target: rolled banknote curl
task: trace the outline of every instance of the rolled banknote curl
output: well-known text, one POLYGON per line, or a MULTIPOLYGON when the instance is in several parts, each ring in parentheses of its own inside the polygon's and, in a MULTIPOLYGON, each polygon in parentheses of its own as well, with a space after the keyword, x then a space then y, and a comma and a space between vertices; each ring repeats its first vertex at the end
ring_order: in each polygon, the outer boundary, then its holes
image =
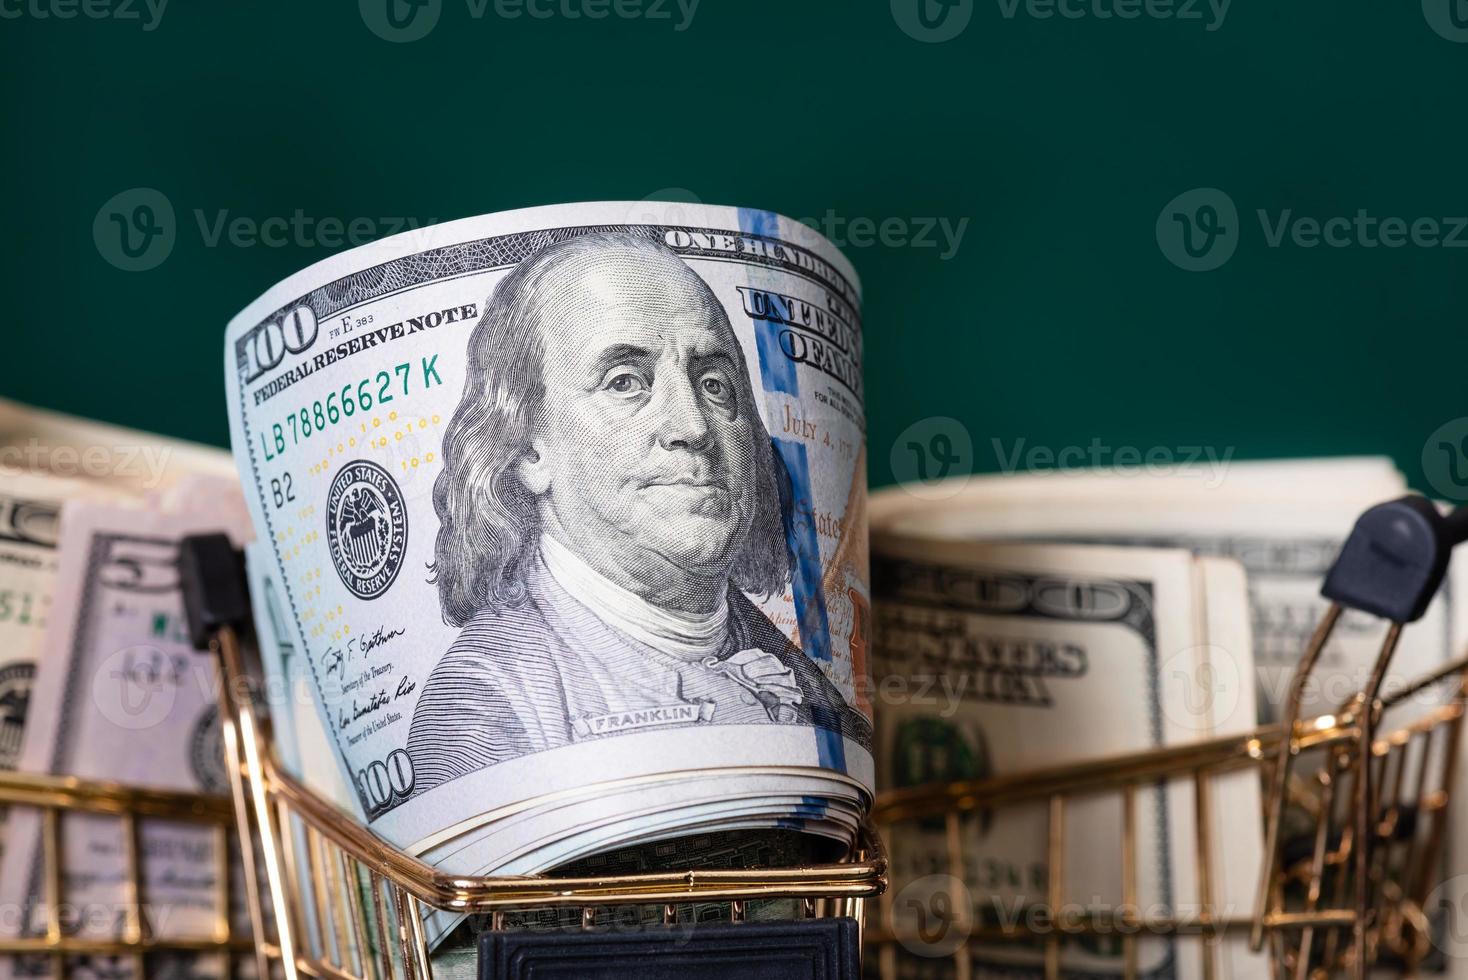
MULTIPOLYGON (((20 750, 8 762, 21 771, 108 780, 141 787, 218 794, 227 791, 217 709, 218 683, 212 659, 194 653, 184 635, 176 566, 177 542, 190 530, 232 531, 241 543, 249 530, 236 477, 222 478, 229 458, 217 451, 160 441, 148 457, 151 436, 0 404, 0 435, 37 462, 37 470, 0 472, 0 507, 6 519, 0 542, 0 635, 6 639, 9 731, 20 750), (147 472, 108 471, 104 463, 123 459, 131 448, 157 464, 147 472), (22 686, 18 666, 29 666, 35 684, 22 686), (74 461, 91 461, 86 472, 68 471, 74 461)), ((134 915, 162 942, 211 932, 221 911, 243 932, 247 928, 238 852, 222 856, 211 828, 148 817, 137 822, 142 897, 132 895, 126 872, 127 839, 118 817, 65 812, 60 820, 61 922, 65 933, 92 939, 115 938, 134 915), (220 859, 230 861, 230 908, 218 909, 220 859)), ((32 807, 17 807, 9 816, 7 845, 0 860, 0 900, 14 912, 3 925, 7 934, 44 935, 50 900, 44 889, 41 814, 32 807)), ((208 953, 161 951, 150 956, 155 968, 222 978, 224 958, 208 953)), ((71 976, 128 979, 134 974, 132 958, 97 955, 73 957, 66 965, 71 976)), ((44 956, 0 958, 0 975, 49 976, 54 962, 44 956)))
MULTIPOLYGON (((952 579, 945 632, 934 634, 934 595, 914 592, 913 555, 926 558, 931 582, 944 554, 1012 585, 1023 568, 1042 566, 1078 589, 1095 583, 1076 563, 1085 555, 1103 556, 1101 582, 1129 579, 1146 555, 1192 554, 1205 563, 1227 558, 1247 574, 1247 599, 1226 586, 1197 593, 1207 637, 1186 641, 1208 655, 1190 667, 1175 655, 1159 661, 1158 683, 1186 681, 1198 687, 1184 699, 1230 712, 1227 723, 1207 726, 1219 735, 1277 721, 1296 662, 1324 607, 1319 584, 1357 515, 1370 505, 1407 493, 1406 481, 1389 460, 1376 458, 1230 462, 1221 468, 1185 467, 1166 474, 1122 468, 956 477, 883 489, 871 497, 876 617, 874 670, 878 686, 937 672, 947 679, 935 704, 878 712, 879 784, 890 787, 935 778, 972 778, 1133 748, 1104 742, 1125 730, 1115 716, 1137 717, 1147 702, 1140 691, 1091 696, 1085 712, 1068 712, 1064 726, 1047 722, 1066 689, 1113 683, 1116 669, 1099 670, 1098 643, 1077 644, 1090 654, 1087 669, 1075 670, 1076 661, 1001 665, 983 654, 1016 649, 1013 613, 969 601, 976 594, 963 577, 952 579), (1242 640, 1223 640, 1216 631, 1243 622, 1242 640), (1018 748, 1044 755, 1026 760, 1018 748)), ((1305 714, 1329 713, 1363 686, 1386 627, 1378 619, 1348 611, 1303 696, 1305 714)), ((1388 689, 1438 668, 1462 650, 1468 621, 1461 611, 1461 556, 1456 557, 1445 587, 1421 622, 1405 633, 1387 679, 1388 689)), ((909 826, 887 840, 894 857, 893 891, 930 905, 947 862, 943 837, 909 826)), ((964 893, 981 913, 1025 894, 1019 884, 996 884, 989 861, 1008 824, 993 815, 971 827, 966 851, 978 867, 964 893)), ((1247 914, 1250 905, 1249 856, 1258 852, 1257 823, 1233 819, 1227 863, 1238 887, 1223 882, 1217 900, 1247 914)), ((948 976, 954 962, 902 949, 901 976, 948 976)), ((1231 943, 1218 950, 1226 976, 1256 975, 1265 966, 1231 943)), ((1232 781, 1215 795, 1233 815, 1255 811, 1242 797, 1252 789, 1232 781)), ((1436 703, 1439 687, 1387 714, 1393 728, 1436 703)), ((977 976, 1007 953, 978 944, 971 951, 977 976)), ((1115 836, 1098 824, 1079 832, 1092 846, 1106 846, 1115 836)), ((1180 976, 1197 970, 1197 949, 1178 945, 1180 976)), ((1461 862, 1464 834, 1453 833, 1445 867, 1461 862)), ((1023 846, 1008 849, 1006 864, 1025 867, 1023 846)), ((1433 938, 1451 952, 1462 944, 1449 931, 1433 938)), ((1072 965, 1098 953, 1073 943, 1072 965)), ((1158 939, 1143 947, 1143 958, 1158 955, 1158 939)), ((1172 862, 1168 875, 1187 870, 1187 859, 1172 862)), ((1168 603, 1160 591, 1153 606, 1160 617, 1168 603)), ((1104 615, 1086 628, 1106 633, 1104 615)), ((1010 963, 1026 964, 1025 953, 1011 954, 1010 963)))
POLYGON ((866 699, 867 585, 859 284, 849 263, 815 231, 766 211, 639 202, 558 206, 469 219, 399 236, 325 260, 273 288, 229 324, 225 360, 232 443, 260 544, 255 574, 277 583, 279 617, 315 698, 319 724, 363 821, 389 841, 457 873, 534 873, 626 846, 727 830, 783 829, 849 842, 873 791, 871 708, 866 699))

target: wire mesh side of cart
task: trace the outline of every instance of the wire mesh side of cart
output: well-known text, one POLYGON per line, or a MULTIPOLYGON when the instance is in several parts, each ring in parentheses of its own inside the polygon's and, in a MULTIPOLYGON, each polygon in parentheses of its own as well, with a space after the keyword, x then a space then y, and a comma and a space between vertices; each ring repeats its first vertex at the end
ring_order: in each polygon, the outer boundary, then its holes
POLYGON ((914 823, 942 827, 947 878, 959 894, 906 896, 897 878, 865 931, 868 953, 883 980, 912 975, 971 977, 977 953, 1025 950, 1050 980, 1061 977, 1068 949, 1106 946, 1119 960, 1114 971, 1128 980, 1144 975, 1140 956, 1147 936, 1198 936, 1205 980, 1226 979, 1217 959, 1222 942, 1248 938, 1268 952, 1273 977, 1364 977, 1368 965, 1391 967, 1409 976, 1432 950, 1426 898, 1437 882, 1468 687, 1468 658, 1460 659, 1383 697, 1379 689, 1399 631, 1391 628, 1370 681, 1338 713, 1299 720, 1300 690, 1339 614, 1333 606, 1300 666, 1285 723, 1238 736, 1038 771, 881 793, 872 816, 885 839, 897 842, 914 823), (1260 901, 1253 910, 1231 909, 1216 900, 1211 797, 1215 783, 1243 771, 1256 772, 1265 788, 1266 864, 1260 901), (1139 906, 1139 800, 1160 786, 1180 788, 1194 800, 1197 895, 1178 898, 1185 915, 1158 915, 1139 906), (1022 810, 1045 814, 1045 877, 1023 916, 993 916, 996 896, 968 892, 967 853, 975 823, 1022 810), (1116 849, 1121 893, 1097 908, 1077 909, 1066 903, 1067 847, 1079 837, 1100 854, 1116 849), (1067 815, 1092 800, 1109 800, 1121 813, 1119 840, 1092 840, 1067 815), (1382 726, 1382 719, 1411 704, 1412 718, 1396 727, 1382 726))
POLYGON ((41 886, 38 907, 24 909, 20 929, 8 929, 0 937, 0 956, 16 960, 15 976, 38 972, 17 964, 43 961, 42 973, 56 980, 64 980, 78 962, 114 961, 138 980, 164 972, 155 965, 159 957, 198 954, 218 957, 222 976, 232 976, 235 962, 253 948, 250 934, 239 928, 232 915, 231 889, 236 886, 230 856, 235 850, 236 816, 228 798, 132 787, 110 782, 6 771, 0 773, 0 802, 8 822, 25 810, 39 814, 41 886), (203 827, 210 838, 214 887, 212 924, 197 930, 155 929, 143 858, 142 827, 149 820, 203 827), (68 817, 83 814, 115 822, 122 848, 124 871, 115 908, 122 912, 114 932, 83 929, 82 916, 75 915, 64 872, 64 825, 68 817), (33 917, 39 917, 40 929, 32 929, 33 917))
MULTIPOLYGON (((505 928, 516 914, 530 910, 571 910, 572 921, 589 929, 605 909, 637 906, 666 923, 677 921, 679 908, 692 903, 721 903, 733 921, 743 921, 751 904, 782 899, 804 917, 846 916, 862 922, 864 902, 885 888, 886 861, 878 838, 868 829, 842 863, 754 870, 692 870, 584 877, 463 877, 448 875, 387 844, 279 767, 270 751, 268 726, 249 697, 225 697, 221 707, 226 756, 242 841, 253 929, 266 940, 257 949, 259 976, 302 975, 340 980, 431 980, 436 968, 424 922, 425 913, 437 910, 486 918, 489 928, 505 928)), ((232 627, 216 631, 210 645, 221 661, 227 694, 250 690, 245 647, 232 627)))

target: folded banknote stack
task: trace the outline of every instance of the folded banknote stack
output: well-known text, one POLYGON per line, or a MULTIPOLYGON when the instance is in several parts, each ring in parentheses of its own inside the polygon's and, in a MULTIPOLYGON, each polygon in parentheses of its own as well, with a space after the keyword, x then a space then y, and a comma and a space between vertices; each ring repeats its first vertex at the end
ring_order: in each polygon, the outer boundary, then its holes
MULTIPOLYGON (((3 483, 17 531, 13 574, 39 610, 14 645, 37 672, 25 731, 14 739, 21 768, 200 791, 221 791, 214 664, 188 650, 180 617, 175 549, 183 534, 224 528, 246 551, 278 752, 287 766, 385 840, 447 871, 471 875, 811 863, 849 848, 875 790, 865 644, 869 634, 859 286, 850 264, 815 231, 766 211, 633 203, 542 208, 421 229, 330 258, 274 287, 228 325, 224 365, 233 455, 15 409, 0 424, 24 474, 3 483)), ((121 844, 114 829, 66 819, 65 892, 90 908, 119 897, 121 844)), ((144 840, 150 900, 212 914, 211 880, 174 863, 206 857, 193 840, 144 840)), ((35 933, 43 922, 36 817, 14 814, 0 891, 28 911, 20 931, 35 933)), ((426 923, 435 947, 461 923, 438 913, 426 923)))
MULTIPOLYGON (((445 224, 333 257, 281 283, 229 324, 225 361, 233 462, 212 451, 15 409, 6 439, 28 457, 4 488, 29 539, 16 541, 26 595, 45 606, 15 645, 38 670, 17 763, 24 769, 221 792, 214 664, 188 650, 180 616, 176 548, 182 535, 221 528, 245 545, 279 753, 289 766, 388 842, 455 874, 540 873, 597 860, 597 867, 743 866, 834 858, 850 845, 873 794, 871 707, 865 697, 865 639, 869 636, 859 290, 851 265, 813 230, 762 211, 636 203, 549 208, 445 224)), ((115 828, 67 817, 64 878, 67 897, 90 908, 119 900, 123 847, 115 828)), ((149 901, 212 915, 206 840, 144 839, 149 901)), ((16 813, 0 887, 28 911, 21 932, 43 927, 38 816, 16 813)), ((426 923, 435 946, 460 923, 440 913, 426 923)), ((95 920, 95 936, 116 931, 116 915, 95 920)))
MULTIPOLYGON (((1198 467, 1160 475, 1128 470, 962 478, 885 489, 871 498, 878 784, 883 788, 1006 775, 1242 733, 1279 719, 1294 668, 1323 609, 1320 582, 1361 511, 1407 492, 1404 480, 1387 459, 1363 458, 1233 463, 1220 474, 1198 467)), ((1136 904, 1142 916, 1197 921, 1202 912, 1233 920, 1250 918, 1264 848, 1258 773, 1246 771, 1212 781, 1212 901, 1199 900, 1195 800, 1189 783, 1159 784, 1138 804, 1136 904)), ((961 888, 950 877, 944 825, 898 824, 888 839, 897 922, 913 933, 937 900, 968 902, 972 923, 1024 926, 1026 909, 1047 902, 1047 820, 1044 803, 984 814, 962 824, 965 867, 961 888)), ((1120 800, 1098 799, 1074 804, 1069 813, 1062 909, 1105 910, 1123 908, 1120 800)), ((1303 700, 1305 718, 1335 710, 1363 687, 1387 626, 1366 614, 1346 613, 1303 700)), ((1405 632, 1385 687, 1387 691, 1452 660, 1468 638, 1458 566, 1424 617, 1405 632)), ((1196 937, 1144 933, 1139 945, 1141 975, 1202 977, 1208 956, 1215 976, 1267 978, 1271 964, 1231 937, 1212 950, 1196 937)), ((1043 948, 969 943, 972 976, 1042 976, 1043 948)), ((1062 964, 1079 976, 1121 975, 1120 943, 1078 937, 1064 945, 1062 964)), ((916 944, 900 951, 900 976, 952 976, 953 939, 945 949, 916 944)), ((1468 837, 1460 829, 1449 843, 1448 865, 1468 854, 1468 837)), ((1429 705, 1418 699, 1399 711, 1424 711, 1429 705)))
MULTIPOLYGON (((288 760, 385 840, 449 872, 474 875, 542 873, 607 852, 663 842, 680 863, 746 863, 799 837, 805 861, 849 846, 874 792, 864 644, 868 618, 859 286, 848 262, 814 231, 765 211, 641 203, 550 207, 439 225, 331 257, 275 286, 232 321, 226 334, 226 392, 234 452, 256 532, 247 563, 269 668, 294 695, 275 717, 288 760)), ((434 944, 459 923, 446 913, 428 922, 434 944)))
MULTIPOLYGON (((188 641, 177 575, 177 548, 184 534, 224 530, 242 545, 252 534, 228 453, 0 401, 0 697, 6 706, 0 724, 0 767, 194 793, 227 793, 217 705, 219 678, 213 659, 194 653, 188 641)), ((126 883, 128 842, 121 822, 113 817, 68 813, 61 820, 62 923, 69 933, 80 938, 114 939, 132 913, 158 939, 209 933, 219 911, 219 842, 210 826, 141 818, 137 841, 145 900, 136 904, 126 883)), ((0 903, 14 911, 0 925, 8 935, 44 936, 47 915, 40 812, 19 806, 6 814, 0 856, 0 903)), ((130 980, 132 959, 93 955, 66 964, 70 976, 130 980)), ((167 969, 222 977, 224 963, 215 955, 181 953, 165 955, 167 969)), ((54 965, 49 957, 0 958, 0 969, 19 976, 50 976, 54 965)), ((238 928, 248 929, 242 889, 234 888, 228 912, 238 928)), ((231 855, 233 883, 242 881, 237 855, 231 855)))

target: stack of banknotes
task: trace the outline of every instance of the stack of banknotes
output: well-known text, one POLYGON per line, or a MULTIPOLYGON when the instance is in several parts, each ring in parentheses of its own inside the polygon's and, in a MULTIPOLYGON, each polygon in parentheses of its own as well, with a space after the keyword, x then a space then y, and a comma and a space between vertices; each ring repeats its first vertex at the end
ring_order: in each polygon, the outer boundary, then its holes
MULTIPOLYGON (((223 530, 245 550, 276 754, 287 769, 387 842, 454 874, 606 873, 669 868, 787 865, 831 859, 850 844, 877 789, 1012 773, 1242 733, 1278 717, 1292 670, 1320 611, 1319 582, 1359 511, 1406 489, 1389 461, 1365 459, 1236 463, 1211 471, 1057 473, 935 481, 867 494, 859 286, 850 264, 814 230, 764 211, 640 202, 540 208, 428 227, 332 257, 276 285, 228 324, 223 365, 233 454, 0 404, 0 766, 198 792, 223 792, 216 664, 187 645, 177 573, 177 542, 188 533, 223 530)), ((141 829, 146 905, 131 909, 122 881, 126 847, 117 821, 67 816, 62 857, 69 932, 104 937, 138 914, 155 936, 198 931, 241 905, 221 910, 218 843, 206 829, 147 820, 141 829)), ((1212 894, 1199 898, 1195 796, 1163 786, 1138 808, 1138 903, 1159 915, 1249 915, 1263 850, 1258 776, 1241 770, 1211 787, 1212 894)), ((968 922, 1000 923, 1047 897, 1045 813, 1001 810, 964 822, 962 874, 952 876, 946 827, 902 825, 891 839, 893 911, 911 934, 939 894, 969 906, 968 922)), ((1065 902, 1086 907, 1120 902, 1120 810, 1099 801, 1068 813, 1065 902)), ((45 931, 39 818, 17 809, 4 825, 0 894, 8 934, 45 931)), ((1255 976, 1267 967, 1240 942, 1147 935, 1140 948, 1145 977, 1255 976)), ((1392 678, 1412 678, 1448 660, 1468 637, 1458 573, 1406 636, 1392 678)), ((1304 710, 1329 711, 1360 687, 1383 629, 1368 617, 1346 616, 1304 710)), ((437 912, 425 924, 442 975, 472 973, 474 924, 437 912)), ((969 976, 1043 976, 1037 948, 968 944, 969 976)), ((1121 975, 1120 951, 1105 942, 1073 942, 1062 953, 1071 976, 1121 975)), ((953 948, 896 949, 904 976, 950 976, 953 948)), ((73 975, 131 980, 131 964, 89 957, 70 965, 73 975)), ((201 955, 175 961, 192 976, 223 977, 223 963, 201 955)), ((51 960, 18 958, 0 970, 48 977, 51 960)), ((1468 831, 1459 832, 1446 860, 1468 861, 1468 831)))
MULTIPOLYGON (((713 833, 799 832, 838 851, 852 840, 874 790, 871 714, 863 684, 868 616, 859 290, 850 264, 815 231, 767 212, 640 203, 549 207, 439 225, 331 257, 275 286, 232 321, 226 333, 226 391, 233 448, 257 536, 248 570, 278 673, 299 696, 277 717, 304 772, 331 781, 350 812, 389 842, 454 874, 536 874, 618 848, 713 833)), ((458 923, 447 914, 428 923, 435 943, 458 923)))
MULTIPOLYGON (((387 842, 454 874, 810 863, 844 852, 875 792, 865 643, 870 635, 859 287, 849 263, 812 229, 762 211, 632 203, 541 208, 428 228, 330 258, 273 288, 228 325, 224 368, 234 461, 192 449, 150 487, 110 487, 101 513, 59 491, 47 497, 59 535, 46 559, 47 623, 27 658, 41 666, 21 747, 21 767, 200 790, 223 788, 200 764, 218 757, 214 666, 183 643, 174 557, 180 535, 225 527, 246 550, 280 758, 387 842)), ((14 815, 1 884, 21 907, 40 908, 36 820, 14 815)), ((169 907, 213 909, 198 864, 169 863, 164 844, 146 847, 151 872, 180 890, 146 889, 169 907)), ((79 841, 65 848, 67 891, 92 906, 120 883, 79 841)), ((427 933, 438 948, 461 922, 435 914, 427 933)), ((20 926, 35 933, 42 918, 33 910, 20 926)), ((100 435, 101 446, 138 440, 100 435)))
MULTIPOLYGON (((219 679, 215 662, 189 646, 177 574, 177 547, 184 534, 225 530, 241 545, 252 536, 232 463, 221 451, 0 402, 0 698, 4 704, 0 767, 28 772, 69 775, 191 793, 228 793, 218 714, 219 679)), ((127 885, 127 841, 122 823, 113 817, 65 814, 60 826, 63 892, 58 910, 64 930, 81 938, 116 938, 132 916, 154 938, 209 935, 222 914, 242 929, 249 918, 239 893, 221 910, 220 873, 228 861, 230 881, 241 882, 237 855, 223 853, 211 827, 149 818, 140 819, 137 839, 145 901, 135 901, 127 885)), ((40 812, 23 806, 8 813, 0 836, 0 902, 8 912, 0 926, 7 935, 45 935, 47 913, 40 812)), ((131 978, 132 960, 86 955, 67 965, 74 977, 131 978)), ((18 976, 50 976, 54 964, 49 957, 0 958, 0 970, 18 976)), ((188 954, 170 958, 169 969, 222 976, 220 958, 188 954)))
MULTIPOLYGON (((1361 510, 1407 492, 1404 480, 1387 459, 1233 463, 1221 473, 1208 470, 1075 472, 968 478, 885 489, 870 498, 878 779, 881 788, 1010 774, 1241 733, 1279 718, 1296 664, 1323 609, 1320 581, 1361 510)), ((932 915, 962 902, 969 922, 990 927, 1027 924, 1026 909, 1048 901, 1047 812, 1043 803, 985 813, 962 823, 963 871, 953 881, 945 826, 904 822, 889 838, 896 923, 907 935, 933 934, 932 915)), ((1259 780, 1252 770, 1212 780, 1212 893, 1204 900, 1197 879, 1197 806, 1191 783, 1160 784, 1138 801, 1135 912, 1155 918, 1247 920, 1251 916, 1263 847, 1259 780)), ((1114 912, 1123 906, 1121 803, 1116 795, 1077 802, 1067 814, 1063 910, 1114 912)), ((1456 657, 1468 637, 1461 555, 1424 618, 1405 632, 1386 684, 1387 692, 1456 657)), ((1347 612, 1303 698, 1306 718, 1336 710, 1364 685, 1387 628, 1379 619, 1347 612)), ((1163 936, 1143 930, 1138 948, 1142 976, 1203 977, 1205 956, 1213 960, 1213 976, 1268 977, 1269 963, 1232 938, 1210 948, 1194 936, 1163 936)), ((972 976, 1043 976, 1043 947, 969 943, 972 976)), ((1122 964, 1118 935, 1066 941, 1061 963, 1076 976, 1120 975, 1122 964)), ((904 977, 952 976, 958 936, 893 950, 904 977)), ((1468 835, 1458 823, 1444 867, 1468 858, 1468 835)), ((1406 702, 1388 724, 1431 707, 1430 696, 1406 702)))

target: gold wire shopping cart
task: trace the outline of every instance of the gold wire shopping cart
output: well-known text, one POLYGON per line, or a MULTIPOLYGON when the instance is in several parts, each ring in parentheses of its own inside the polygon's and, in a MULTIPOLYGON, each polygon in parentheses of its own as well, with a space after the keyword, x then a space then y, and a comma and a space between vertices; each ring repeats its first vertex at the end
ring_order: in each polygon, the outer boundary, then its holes
MULTIPOLYGON (((872 820, 879 830, 936 818, 944 828, 950 875, 963 877, 963 822, 1039 800, 1048 814, 1048 930, 977 920, 971 907, 954 906, 945 925, 967 938, 951 954, 956 977, 970 976, 969 943, 1024 944, 1042 950, 1045 977, 1061 977, 1064 946, 1077 936, 1116 935, 1120 942, 1120 976, 1138 978, 1141 934, 1192 931, 1210 946, 1245 932, 1270 954, 1273 975, 1315 979, 1344 974, 1363 980, 1369 965, 1389 964, 1411 976, 1431 949, 1428 898, 1438 872, 1468 688, 1468 658, 1457 660, 1385 697, 1381 687, 1404 624, 1416 618, 1410 597, 1380 606, 1347 582, 1317 628, 1294 676, 1284 722, 1242 736, 1035 772, 900 790, 880 796, 872 820), (1176 781, 1188 786, 1197 803, 1198 918, 1140 917, 1136 909, 1138 797, 1143 788, 1176 781), (1252 918, 1214 912, 1208 800, 1215 780, 1240 771, 1256 771, 1269 789, 1264 816, 1268 840, 1259 903, 1252 918), (1124 902, 1107 912, 1060 916, 1070 808, 1100 794, 1120 799, 1124 902), (1337 713, 1300 719, 1303 690, 1345 606, 1377 612, 1392 621, 1366 684, 1337 713), (1382 732, 1384 713, 1439 684, 1452 690, 1449 698, 1405 725, 1382 732)), ((436 975, 422 921, 426 909, 487 914, 497 930, 513 909, 577 909, 581 927, 595 926, 600 907, 651 906, 668 922, 686 902, 723 903, 731 920, 743 920, 747 903, 774 898, 793 900, 803 916, 864 918, 864 901, 884 893, 887 866, 880 835, 868 829, 843 862, 751 871, 700 870, 571 878, 524 877, 470 878, 447 875, 386 844, 281 768, 270 750, 269 725, 251 694, 259 674, 238 628, 249 621, 244 596, 190 612, 196 640, 219 656, 224 680, 220 719, 234 803, 53 777, 0 776, 0 802, 43 809, 48 897, 61 895, 59 821, 67 810, 114 814, 127 829, 132 897, 141 905, 136 821, 149 816, 204 821, 226 842, 233 822, 242 854, 252 938, 244 938, 223 913, 209 935, 165 939, 148 935, 143 922, 131 920, 116 941, 69 937, 53 914, 44 937, 0 942, 0 953, 46 953, 64 977, 68 955, 87 954, 130 956, 143 978, 147 954, 176 948, 236 955, 253 948, 255 976, 339 980, 431 980, 436 975)), ((890 897, 864 932, 870 960, 883 978, 895 976, 895 951, 911 938, 894 925, 890 897)), ((220 908, 226 908, 230 875, 220 867, 220 908)), ((1435 591, 1439 568, 1428 570, 1419 593, 1435 591)), ((1211 956, 1203 957, 1203 976, 1219 976, 1211 956)))
POLYGON ((865 933, 869 956, 883 980, 899 977, 899 954, 904 948, 951 961, 951 976, 970 978, 975 948, 1027 948, 1040 951, 1046 980, 1063 976, 1063 951, 1078 942, 1105 936, 1120 942, 1117 975, 1129 980, 1142 976, 1138 955, 1144 935, 1198 935, 1205 948, 1200 962, 1206 980, 1222 975, 1214 954, 1225 937, 1247 935, 1254 950, 1267 950, 1271 976, 1315 980, 1342 975, 1364 980, 1369 967, 1387 967, 1412 977, 1432 950, 1430 895, 1438 879, 1468 690, 1468 657, 1460 658, 1383 696, 1383 683, 1405 623, 1418 618, 1435 591, 1459 531, 1418 498, 1405 498, 1363 514, 1323 591, 1332 600, 1295 668, 1283 722, 1242 735, 1036 771, 880 792, 872 818, 888 841, 910 822, 941 823, 946 847, 946 875, 964 881, 966 823, 1023 807, 1043 806, 1047 821, 1044 896, 1020 922, 978 914, 987 896, 951 897, 922 909, 919 925, 897 915, 889 893, 865 933), (1138 856, 1139 795, 1149 788, 1180 785, 1192 794, 1195 815, 1196 915, 1143 914, 1139 906, 1138 856), (1265 861, 1253 916, 1228 914, 1214 894, 1212 788, 1217 779, 1244 770, 1258 772, 1265 790, 1265 861), (1067 816, 1082 800, 1117 800, 1122 815, 1120 841, 1087 841, 1096 848, 1116 846, 1121 869, 1122 901, 1102 910, 1065 907, 1067 816), (1336 712, 1309 719, 1299 717, 1306 687, 1346 607, 1385 617, 1389 625, 1365 684, 1336 712), (1381 559, 1399 559, 1425 541, 1433 561, 1397 563, 1409 579, 1395 594, 1381 578, 1381 559), (1440 698, 1399 727, 1382 732, 1382 716, 1435 688, 1440 698), (1392 522, 1411 524, 1417 539, 1404 549, 1392 522))
POLYGON ((147 958, 155 954, 182 953, 219 954, 228 974, 235 958, 252 950, 253 942, 232 922, 230 897, 232 840, 236 831, 235 813, 228 798, 132 787, 109 782, 7 771, 0 774, 0 803, 10 812, 25 808, 41 813, 42 912, 45 920, 42 935, 0 935, 0 956, 40 956, 49 960, 50 976, 62 980, 78 958, 124 960, 131 966, 133 976, 144 977, 147 958), (154 932, 144 912, 149 903, 142 864, 141 823, 149 819, 198 825, 212 830, 216 914, 209 928, 195 932, 154 932), (81 933, 69 923, 62 874, 63 836, 61 827, 65 814, 89 814, 116 821, 123 846, 124 871, 120 908, 125 912, 117 934, 101 937, 81 933))
POLYGON ((860 930, 865 899, 876 897, 885 886, 886 862, 880 840, 867 827, 841 862, 750 870, 688 870, 581 877, 466 877, 447 874, 388 844, 287 772, 270 751, 269 724, 250 692, 258 688, 259 665, 241 631, 249 622, 243 583, 226 581, 238 559, 222 536, 207 536, 184 542, 185 583, 213 580, 214 592, 184 590, 195 641, 218 655, 223 677, 221 713, 226 761, 238 824, 258 976, 311 977, 333 980, 431 980, 436 975, 423 920, 431 910, 488 916, 490 930, 504 929, 509 915, 530 910, 578 910, 575 920, 583 930, 597 926, 600 910, 630 906, 648 907, 667 925, 692 903, 726 908, 728 921, 743 922, 749 903, 787 900, 799 918, 852 918, 860 930))

